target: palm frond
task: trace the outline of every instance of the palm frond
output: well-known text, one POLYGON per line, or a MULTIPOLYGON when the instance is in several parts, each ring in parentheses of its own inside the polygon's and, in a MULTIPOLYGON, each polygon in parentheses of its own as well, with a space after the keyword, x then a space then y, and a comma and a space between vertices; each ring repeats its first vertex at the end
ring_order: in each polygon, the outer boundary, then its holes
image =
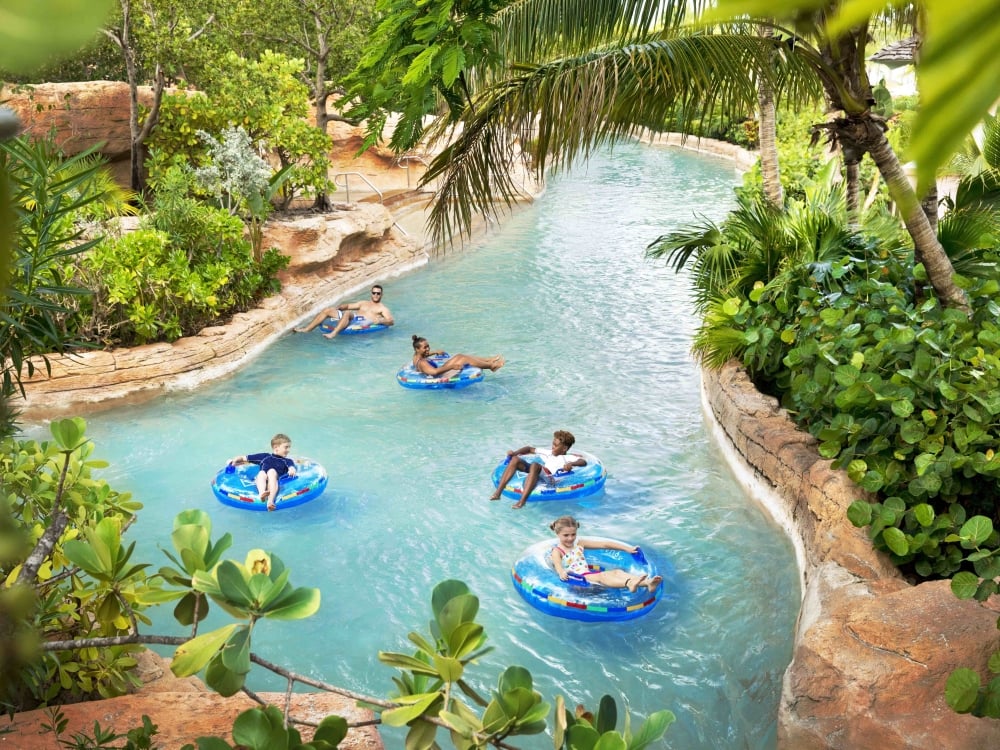
MULTIPOLYGON (((535 65, 515 66, 512 78, 484 90, 463 117, 464 130, 427 169, 422 185, 441 179, 429 228, 435 240, 450 240, 454 231, 468 232, 473 213, 492 217, 499 206, 510 206, 523 191, 510 178, 510 167, 520 148, 528 149, 535 176, 542 179, 550 167, 568 168, 580 157, 586 158, 594 149, 636 135, 645 125, 665 124, 680 111, 688 122, 716 111, 745 114, 756 106, 756 75, 768 76, 778 88, 783 65, 775 63, 773 44, 756 36, 737 33, 678 32, 622 47, 614 46, 535 65)), ((441 128, 432 135, 439 137, 447 133, 441 128)))
POLYGON ((688 11, 687 4, 654 0, 517 0, 498 12, 494 19, 499 28, 500 48, 507 59, 517 62, 549 59, 553 57, 576 53, 614 42, 621 45, 637 42, 655 30, 675 28, 683 22, 688 11))

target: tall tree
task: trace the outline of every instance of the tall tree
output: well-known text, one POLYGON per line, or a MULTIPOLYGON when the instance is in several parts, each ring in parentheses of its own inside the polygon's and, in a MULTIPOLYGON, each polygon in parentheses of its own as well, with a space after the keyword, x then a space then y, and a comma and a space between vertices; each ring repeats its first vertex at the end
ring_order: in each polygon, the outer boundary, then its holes
POLYGON ((146 156, 145 142, 158 121, 159 109, 168 80, 182 77, 184 61, 194 55, 194 44, 212 24, 215 17, 211 0, 204 2, 180 0, 119 0, 119 8, 112 23, 101 29, 118 47, 123 55, 130 94, 130 187, 138 193, 145 189, 144 163, 146 156), (139 86, 147 82, 152 86, 151 104, 144 117, 139 99, 139 86))
POLYGON ((345 120, 340 114, 329 110, 329 101, 332 96, 344 93, 343 80, 357 65, 364 45, 374 25, 375 0, 339 0, 335 3, 324 0, 243 0, 227 5, 220 13, 220 23, 231 32, 230 37, 241 40, 241 54, 251 59, 268 50, 304 60, 305 65, 301 79, 309 88, 314 107, 316 127, 326 134, 328 122, 345 120))

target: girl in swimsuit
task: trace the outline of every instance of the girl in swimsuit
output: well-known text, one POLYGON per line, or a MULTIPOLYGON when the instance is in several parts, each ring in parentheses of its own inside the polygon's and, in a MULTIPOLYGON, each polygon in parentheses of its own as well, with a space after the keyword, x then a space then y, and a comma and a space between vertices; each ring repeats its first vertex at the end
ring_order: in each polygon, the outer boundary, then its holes
POLYGON ((585 538, 577 538, 577 531, 580 524, 571 516, 564 516, 555 520, 550 526, 555 533, 559 541, 552 549, 551 558, 554 567, 561 580, 566 581, 571 573, 582 576, 586 576, 589 580, 611 588, 626 588, 633 593, 642 585, 652 592, 662 583, 662 577, 630 574, 626 571, 618 568, 600 571, 591 571, 587 563, 584 550, 602 548, 619 550, 634 554, 638 548, 610 540, 589 540, 585 538))
POLYGON ((486 370, 495 371, 501 368, 504 364, 504 358, 499 355, 488 358, 484 358, 461 354, 457 354, 450 357, 439 366, 435 366, 429 359, 432 355, 440 355, 444 352, 432 352, 426 339, 416 335, 412 335, 412 345, 414 350, 413 363, 414 367, 423 374, 434 377, 440 376, 451 371, 457 371, 466 366, 471 366, 486 370))

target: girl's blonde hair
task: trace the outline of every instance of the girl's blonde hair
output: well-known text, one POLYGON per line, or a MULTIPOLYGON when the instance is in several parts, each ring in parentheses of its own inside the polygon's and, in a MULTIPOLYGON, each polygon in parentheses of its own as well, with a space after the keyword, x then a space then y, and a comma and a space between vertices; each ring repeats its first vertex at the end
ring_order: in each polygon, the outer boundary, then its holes
POLYGON ((550 524, 550 529, 555 532, 558 533, 561 528, 571 527, 579 530, 580 524, 574 517, 568 515, 566 516, 562 516, 558 518, 550 524))

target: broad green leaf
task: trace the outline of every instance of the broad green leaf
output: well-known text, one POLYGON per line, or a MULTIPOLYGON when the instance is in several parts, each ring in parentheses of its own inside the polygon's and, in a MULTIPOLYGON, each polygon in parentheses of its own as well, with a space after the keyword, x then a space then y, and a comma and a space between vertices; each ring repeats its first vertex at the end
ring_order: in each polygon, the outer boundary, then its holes
POLYGON ((217 567, 215 571, 215 577, 218 583, 219 595, 232 605, 245 609, 249 609, 253 603, 253 598, 244 575, 245 571, 235 563, 229 560, 224 560, 217 567))
POLYGON ((973 544, 978 545, 985 541, 993 531, 993 525, 991 520, 984 516, 974 516, 962 525, 959 533, 963 537, 967 539, 973 544))
POLYGON ((661 710, 650 715, 633 736, 629 746, 629 750, 642 750, 653 743, 661 739, 669 727, 676 719, 675 715, 669 710, 661 710))
POLYGON ((608 732, 600 736, 597 743, 594 746, 594 750, 627 750, 628 746, 621 735, 613 732, 608 732))
POLYGON ((185 677, 195 674, 204 667, 207 663, 219 650, 229 637, 241 625, 231 624, 199 636, 178 647, 171 662, 171 671, 178 677, 185 677))
POLYGON ((906 556, 909 552, 908 543, 905 534, 897 528, 893 527, 884 530, 882 535, 886 544, 893 553, 900 556, 906 556))
POLYGON ((64 543, 63 552, 69 561, 94 577, 105 580, 110 576, 110 571, 104 561, 98 555, 90 544, 77 540, 71 540, 64 543))
MULTIPOLYGON (((50 431, 60 449, 65 450, 76 450, 83 441, 87 423, 80 417, 71 418, 55 420, 50 425, 50 431)), ((26 7, 32 5, 37 7, 50 6, 54 4, 59 4, 59 0, 38 0, 38 2, 21 4, 26 7)), ((7 13, 13 14, 13 10, 8 8, 0 8, 0 20, 7 13)), ((3 40, 5 23, 0 23, 0 40, 3 40)), ((0 62, 0 67, 15 68, 0 62)), ((6 19, 15 23, 15 29, 17 19, 6 19)), ((2 61, 4 53, 0 51, 0 61, 2 61)))
POLYGON ((437 726, 426 721, 418 720, 413 722, 406 736, 404 746, 404 750, 435 750, 438 746, 435 741, 437 726))
MULTIPOLYGON (((199 525, 187 524, 175 528, 171 535, 171 539, 175 549, 183 556, 185 550, 194 555, 193 559, 201 562, 201 568, 205 570, 204 557, 209 545, 209 530, 199 525)), ((198 567, 185 570, 190 574, 198 567)))
POLYGON ((450 683, 458 681, 462 677, 464 670, 462 663, 457 659, 438 655, 434 655, 433 660, 436 668, 442 680, 450 683))
POLYGON ((610 695, 604 694, 600 700, 596 720, 596 728, 598 732, 602 734, 614 730, 617 725, 618 717, 617 706, 615 700, 610 695))
POLYGON ((265 708, 253 708, 239 714, 233 724, 232 732, 233 740, 241 746, 254 750, 284 750, 289 747, 288 742, 288 734, 283 725, 283 717, 281 711, 272 705, 265 708))
POLYGON ((519 666, 510 666, 505 670, 501 676, 498 684, 498 688, 501 693, 507 693, 519 688, 528 691, 532 691, 533 685, 531 674, 527 669, 519 666))
POLYGON ((920 525, 924 527, 929 526, 934 522, 935 514, 933 507, 926 503, 921 503, 913 508, 914 516, 920 525))
POLYGON ((314 734, 314 741, 323 741, 328 743, 333 747, 337 747, 342 740, 346 737, 349 729, 346 719, 340 716, 335 716, 331 715, 326 717, 321 721, 314 734))
POLYGON ((472 653, 484 643, 484 627, 476 622, 467 622, 455 628, 448 638, 449 649, 452 656, 461 659, 472 653))
POLYGON ((265 618, 278 620, 294 620, 303 619, 314 614, 319 610, 321 598, 319 589, 303 587, 296 589, 287 597, 283 597, 278 605, 270 607, 262 613, 265 618))
POLYGON ((872 520, 872 509, 870 503, 861 500, 852 502, 847 511, 847 516, 850 522, 856 527, 861 528, 869 525, 872 520))
POLYGON ((960 668, 951 673, 946 683, 945 692, 946 701, 953 710, 959 713, 968 713, 976 703, 981 682, 980 676, 972 670, 967 668, 960 668))
POLYGON ((901 418, 905 418, 911 416, 914 411, 913 403, 907 399, 897 399, 892 402, 891 409, 894 415, 901 418))
POLYGON ((950 586, 953 593, 958 599, 969 599, 973 598, 978 588, 979 580, 977 576, 967 571, 962 571, 955 574, 951 581, 950 586))
POLYGON ((402 726, 422 715, 436 702, 443 699, 439 693, 430 693, 420 696, 416 696, 417 700, 409 705, 405 705, 382 712, 381 719, 387 726, 402 726))
POLYGON ((440 718, 456 731, 465 736, 471 736, 474 732, 482 731, 482 724, 477 714, 470 709, 466 704, 461 701, 453 701, 451 705, 453 711, 441 711, 440 718))
POLYGON ((228 639, 221 652, 221 657, 224 667, 238 674, 246 674, 251 670, 250 651, 251 628, 247 626, 242 626, 228 639))
POLYGON ((225 697, 234 695, 242 689, 245 683, 246 674, 233 671, 227 668, 223 662, 220 654, 216 654, 208 663, 204 673, 204 680, 207 685, 221 695, 225 697))

